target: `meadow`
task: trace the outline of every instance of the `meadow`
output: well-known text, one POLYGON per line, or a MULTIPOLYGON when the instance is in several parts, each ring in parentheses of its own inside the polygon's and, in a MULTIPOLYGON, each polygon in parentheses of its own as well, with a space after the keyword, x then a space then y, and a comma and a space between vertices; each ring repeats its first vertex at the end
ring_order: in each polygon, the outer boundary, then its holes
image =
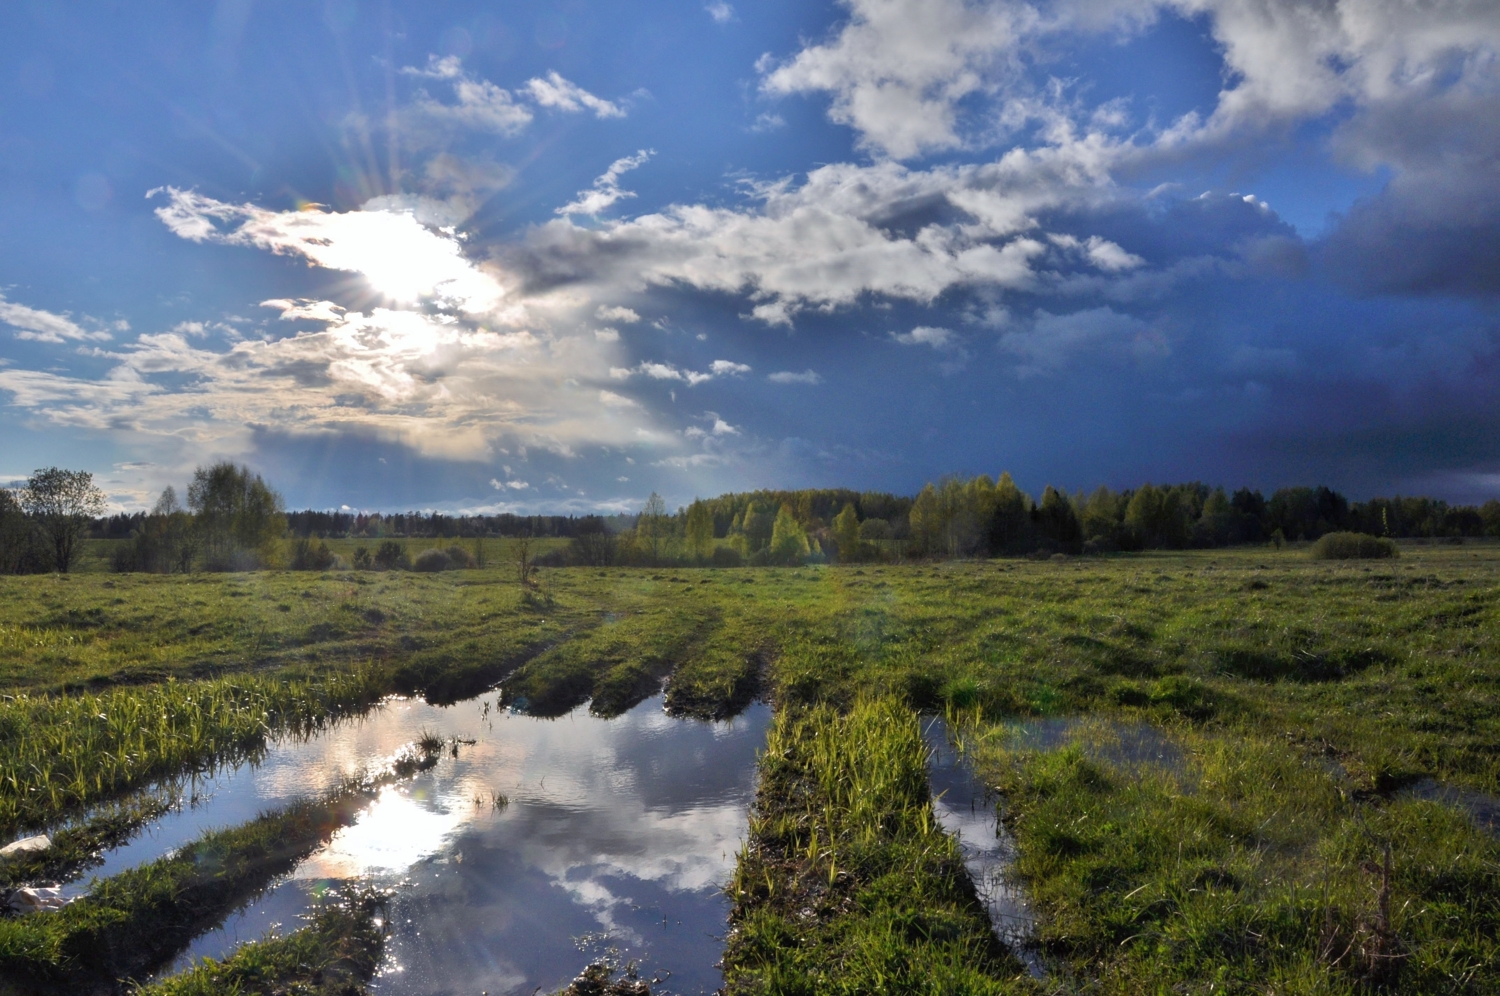
MULTIPOLYGON (((759 696, 775 706, 756 803, 733 879, 724 975, 728 992, 1500 993, 1500 844, 1490 820, 1500 787, 1500 546, 1403 544, 1396 560, 1318 561, 1296 548, 787 568, 542 569, 539 588, 523 591, 503 551, 491 550, 485 568, 436 573, 346 571, 167 576, 101 573, 0 578, 0 838, 67 823, 72 839, 0 878, 0 886, 66 879, 152 813, 142 789, 170 792, 172 778, 254 755, 272 737, 356 714, 390 693, 450 702, 498 685, 503 704, 556 716, 584 702, 599 716, 616 716, 665 686, 668 710, 709 719, 732 714, 759 696), (991 934, 949 838, 933 822, 916 715, 945 714, 971 764, 999 793, 1002 821, 1017 845, 1014 873, 1037 914, 1031 944, 1048 968, 1038 980, 991 934), (1144 731, 1170 748, 1170 763, 1136 757, 1127 746, 1144 731)), ((264 815, 299 827, 292 850, 264 855, 268 824, 229 828, 197 845, 216 859, 140 868, 63 911, 0 920, 0 988, 19 992, 98 991, 103 979, 145 979, 146 963, 101 962, 85 939, 100 931, 164 938, 189 909, 214 917, 284 864, 348 817, 298 811, 264 815)), ((163 984, 162 992, 212 991, 212 980, 233 980, 244 992, 319 991, 306 966, 327 963, 327 991, 357 991, 378 961, 378 897, 350 897, 304 928, 163 984)), ((354 795, 307 802, 344 815, 354 795)))

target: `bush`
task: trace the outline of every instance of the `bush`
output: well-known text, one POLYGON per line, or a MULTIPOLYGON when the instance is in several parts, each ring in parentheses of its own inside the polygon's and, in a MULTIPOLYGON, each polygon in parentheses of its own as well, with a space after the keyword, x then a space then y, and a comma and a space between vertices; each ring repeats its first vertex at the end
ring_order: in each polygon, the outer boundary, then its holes
POLYGON ((743 565, 744 559, 738 551, 731 547, 719 546, 713 552, 710 562, 714 567, 739 567, 743 565))
POLYGON ((404 548, 399 542, 392 540, 386 540, 379 545, 374 556, 374 562, 377 567, 384 570, 403 569, 411 566, 404 548))
POLYGON ((310 539, 299 539, 294 542, 289 566, 293 570, 327 570, 336 565, 337 558, 326 542, 320 540, 315 546, 310 539))
POLYGON ((1312 558, 1321 560, 1376 559, 1393 558, 1399 555, 1396 544, 1390 539, 1354 532, 1334 532, 1323 535, 1311 548, 1309 553, 1312 558))
POLYGON ((373 564, 372 556, 368 548, 362 545, 355 548, 353 559, 353 564, 356 569, 363 570, 368 570, 372 568, 373 564))
POLYGON ((416 558, 412 566, 414 570, 421 572, 438 572, 448 569, 453 566, 448 556, 444 551, 437 549, 429 549, 421 552, 416 558))
POLYGON ((456 544, 450 546, 444 551, 453 569, 466 569, 476 566, 472 555, 462 546, 456 544))

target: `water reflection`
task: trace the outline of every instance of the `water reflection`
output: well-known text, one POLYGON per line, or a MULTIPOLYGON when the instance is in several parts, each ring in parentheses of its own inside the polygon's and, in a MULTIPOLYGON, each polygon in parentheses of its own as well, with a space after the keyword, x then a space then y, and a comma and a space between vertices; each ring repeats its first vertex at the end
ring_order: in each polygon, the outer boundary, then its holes
MULTIPOLYGON (((745 827, 754 785, 755 752, 763 743, 769 710, 759 704, 729 723, 707 724, 667 717, 658 697, 611 721, 590 717, 584 707, 554 721, 504 713, 471 701, 446 708, 402 701, 309 741, 276 745, 259 769, 230 773, 205 806, 173 818, 220 825, 249 817, 278 800, 319 791, 354 770, 378 765, 425 732, 473 740, 429 771, 383 791, 375 803, 257 902, 193 944, 174 968, 200 956, 219 956, 277 924, 291 930, 319 890, 354 878, 397 887, 390 908, 392 932, 387 962, 374 985, 378 993, 524 993, 563 986, 591 959, 607 952, 642 963, 642 976, 666 979, 656 992, 708 993, 723 982, 717 968, 728 906, 721 890, 745 827)), ((179 833, 164 823, 149 839, 158 842, 179 833)))
POLYGON ((1037 979, 1043 977, 1046 971, 1038 954, 1026 946, 1034 934, 1035 918, 1018 883, 1010 872, 1016 857, 1015 844, 998 817, 998 797, 974 775, 969 765, 954 746, 946 722, 938 716, 924 719, 924 738, 929 749, 929 782, 934 799, 935 814, 942 828, 958 840, 963 859, 995 931, 1037 979))

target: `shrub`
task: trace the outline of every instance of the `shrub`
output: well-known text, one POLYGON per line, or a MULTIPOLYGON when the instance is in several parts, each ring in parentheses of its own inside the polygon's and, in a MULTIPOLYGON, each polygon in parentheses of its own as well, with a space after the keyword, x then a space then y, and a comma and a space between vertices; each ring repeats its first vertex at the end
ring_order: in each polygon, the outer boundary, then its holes
POLYGON ((294 542, 292 554, 289 566, 293 570, 327 570, 335 566, 337 558, 326 542, 320 540, 315 546, 310 539, 299 539, 294 542))
POLYGON ((448 556, 444 551, 437 549, 429 549, 421 552, 416 558, 412 565, 414 570, 421 572, 438 572, 448 569, 453 566, 448 556))
POLYGON ((474 557, 463 547, 456 544, 450 546, 444 551, 453 569, 467 569, 475 566, 474 557))
POLYGON ((1309 550, 1311 558, 1321 560, 1376 559, 1392 558, 1399 555, 1396 544, 1391 539, 1353 532, 1334 532, 1323 535, 1309 550))
POLYGON ((713 566, 718 567, 739 567, 743 565, 744 559, 738 551, 730 547, 719 546, 715 549, 710 559, 713 566))
POLYGON ((400 568, 406 568, 410 566, 408 558, 404 548, 399 542, 392 540, 386 540, 379 545, 374 556, 374 562, 377 567, 384 570, 390 570, 400 568))
POLYGON ((372 568, 373 564, 372 556, 368 548, 362 545, 355 548, 353 559, 353 564, 356 569, 363 570, 368 570, 372 568))

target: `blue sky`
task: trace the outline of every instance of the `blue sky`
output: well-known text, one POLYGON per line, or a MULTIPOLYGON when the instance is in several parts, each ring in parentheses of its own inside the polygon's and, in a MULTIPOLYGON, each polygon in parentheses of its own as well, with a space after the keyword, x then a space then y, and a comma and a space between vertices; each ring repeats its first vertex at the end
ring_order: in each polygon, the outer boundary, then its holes
POLYGON ((217 3, 7 3, 0 14, 0 480, 53 464, 92 470, 119 507, 139 508, 213 459, 241 460, 268 476, 292 506, 577 511, 633 509, 654 489, 675 504, 730 489, 835 485, 911 492, 942 473, 1011 473, 1030 491, 1196 478, 1229 486, 1327 482, 1355 496, 1423 492, 1468 502, 1500 494, 1500 6, 1451 0, 1188 0, 509 3, 222 0, 217 3))

